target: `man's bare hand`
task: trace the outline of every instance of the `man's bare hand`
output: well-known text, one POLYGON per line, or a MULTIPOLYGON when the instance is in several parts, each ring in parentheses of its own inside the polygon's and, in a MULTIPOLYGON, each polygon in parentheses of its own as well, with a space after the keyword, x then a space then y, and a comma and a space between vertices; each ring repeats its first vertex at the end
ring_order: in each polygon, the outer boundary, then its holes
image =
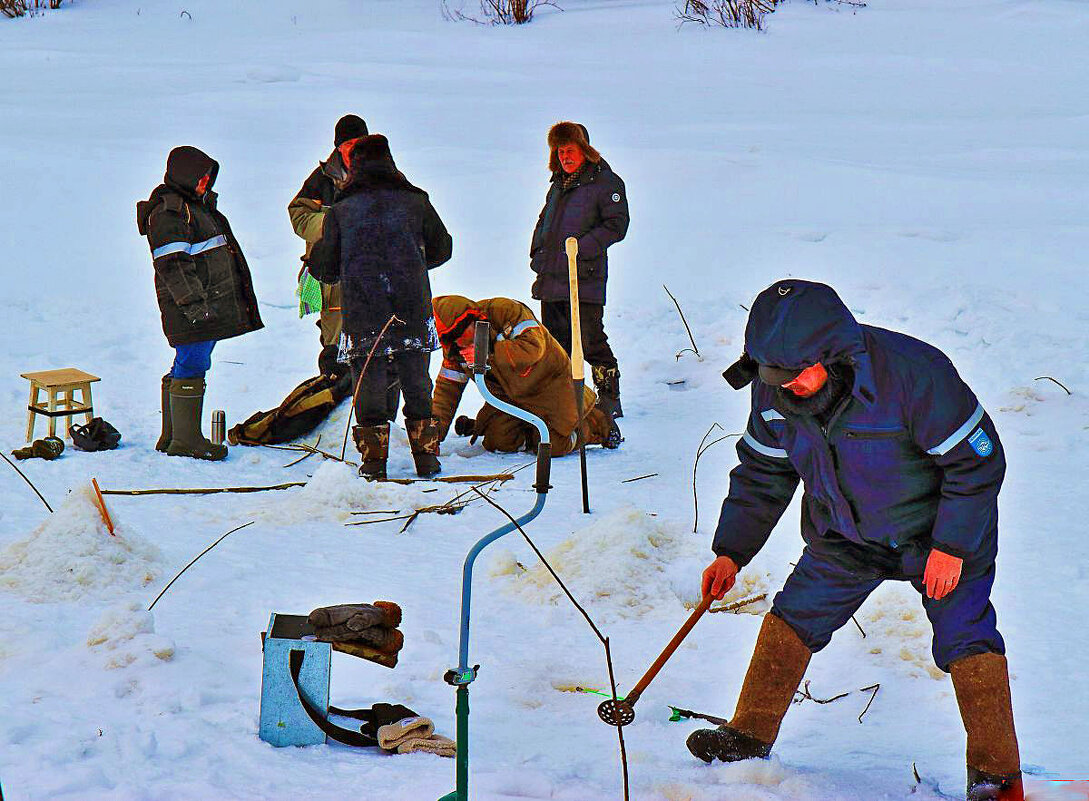
POLYGON ((704 571, 702 577, 702 596, 712 595, 716 600, 720 600, 734 585, 739 568, 732 558, 726 556, 719 556, 704 571))

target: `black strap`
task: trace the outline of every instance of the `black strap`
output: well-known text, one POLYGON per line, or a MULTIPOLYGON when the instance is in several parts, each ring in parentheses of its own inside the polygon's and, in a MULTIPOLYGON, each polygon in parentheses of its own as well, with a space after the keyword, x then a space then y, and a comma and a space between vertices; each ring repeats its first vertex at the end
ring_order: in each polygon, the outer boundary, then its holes
MULTIPOLYGON (((343 744, 360 747, 371 747, 379 745, 377 740, 356 731, 339 727, 331 723, 306 699, 299 685, 299 678, 305 655, 305 651, 299 650, 291 650, 289 656, 290 674, 300 702, 314 724, 329 737, 343 744)), ((363 710, 341 710, 333 706, 334 714, 346 714, 353 717, 363 710)))

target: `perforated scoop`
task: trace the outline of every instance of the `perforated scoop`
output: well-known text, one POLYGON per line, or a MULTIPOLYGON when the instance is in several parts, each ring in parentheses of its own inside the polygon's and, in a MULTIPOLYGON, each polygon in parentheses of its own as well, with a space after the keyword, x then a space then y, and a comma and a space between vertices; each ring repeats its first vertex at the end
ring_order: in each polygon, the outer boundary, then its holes
POLYGON ((631 724, 635 718, 635 711, 631 703, 627 700, 617 700, 609 699, 598 705, 597 712, 602 721, 609 725, 616 726, 625 726, 631 724))
POLYGON ((687 635, 710 606, 713 600, 712 595, 706 595, 701 601, 670 642, 633 689, 624 699, 609 699, 599 704, 597 712, 601 720, 608 725, 622 727, 631 724, 635 718, 634 706, 643 692, 683 641, 687 635))

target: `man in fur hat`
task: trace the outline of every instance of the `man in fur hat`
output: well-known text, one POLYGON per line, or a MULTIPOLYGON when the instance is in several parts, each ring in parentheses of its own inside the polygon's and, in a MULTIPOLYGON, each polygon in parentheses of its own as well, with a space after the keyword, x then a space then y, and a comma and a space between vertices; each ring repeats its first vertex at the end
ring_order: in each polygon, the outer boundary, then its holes
POLYGON ((613 418, 623 417, 620 398, 618 365, 603 327, 608 271, 607 248, 625 237, 629 222, 628 202, 624 183, 590 144, 587 130, 583 125, 564 121, 551 126, 547 139, 550 150, 549 167, 552 174, 551 184, 531 241, 531 268, 537 275, 531 295, 541 302, 542 322, 569 355, 571 351, 571 317, 567 261, 564 242, 569 237, 577 237, 579 245, 577 268, 579 287, 579 309, 585 358, 590 365, 600 408, 613 418))

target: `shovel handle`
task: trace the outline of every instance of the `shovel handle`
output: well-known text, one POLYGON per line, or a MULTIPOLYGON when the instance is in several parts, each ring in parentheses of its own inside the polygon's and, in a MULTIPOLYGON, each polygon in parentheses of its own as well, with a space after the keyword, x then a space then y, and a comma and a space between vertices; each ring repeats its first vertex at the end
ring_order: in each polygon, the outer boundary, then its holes
POLYGON ((628 704, 634 705, 642 693, 660 671, 699 620, 708 609, 714 600, 713 595, 709 594, 704 596, 700 603, 681 627, 669 643, 632 690, 625 698, 628 704))

